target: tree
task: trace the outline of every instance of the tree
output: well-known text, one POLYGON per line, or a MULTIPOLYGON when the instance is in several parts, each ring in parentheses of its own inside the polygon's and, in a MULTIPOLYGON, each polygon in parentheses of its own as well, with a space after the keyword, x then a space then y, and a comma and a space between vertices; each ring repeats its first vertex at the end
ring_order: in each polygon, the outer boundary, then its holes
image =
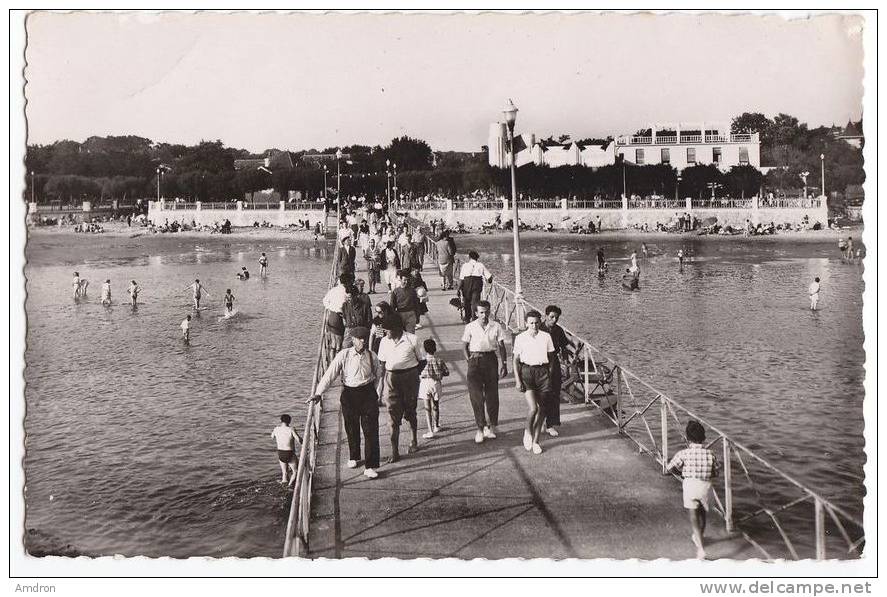
MULTIPOLYGON (((680 191, 681 195, 700 198, 711 195, 711 189, 707 186, 711 183, 718 184, 723 184, 724 175, 715 165, 697 165, 683 169, 681 174, 680 191)), ((719 194, 723 195, 723 191, 719 194)))
POLYGON ((731 128, 731 133, 738 134, 747 133, 759 133, 762 144, 770 145, 772 142, 772 134, 773 122, 762 113, 752 112, 753 113, 746 112, 732 119, 731 128))
POLYGON ((408 137, 409 136, 403 136, 398 138, 393 139, 389 145, 383 150, 385 158, 396 164, 399 172, 415 170, 428 170, 432 168, 433 157, 431 148, 425 141, 408 137))
POLYGON ((739 166, 733 166, 730 170, 724 177, 724 183, 728 196, 733 197, 750 197, 757 194, 761 188, 763 180, 763 176, 761 172, 752 166, 748 165, 741 165, 739 166))

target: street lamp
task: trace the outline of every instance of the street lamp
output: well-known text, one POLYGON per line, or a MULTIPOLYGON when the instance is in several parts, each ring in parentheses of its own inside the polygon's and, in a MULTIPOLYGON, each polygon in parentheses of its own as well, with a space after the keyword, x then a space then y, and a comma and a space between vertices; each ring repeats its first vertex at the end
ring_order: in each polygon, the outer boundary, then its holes
POLYGON ((35 196, 35 172, 31 170, 31 203, 36 203, 35 196))
POLYGON ((805 171, 800 173, 800 177, 801 177, 804 184, 804 199, 808 198, 807 197, 808 192, 807 185, 807 178, 809 175, 809 171, 805 171))
POLYGON ((677 201, 679 201, 679 185, 681 180, 681 176, 679 173, 676 178, 676 182, 675 199, 677 201))
POLYGON ((327 205, 327 175, 328 169, 327 165, 323 165, 323 196, 325 208, 327 205))
POLYGON ((341 170, 340 166, 341 160, 343 156, 341 149, 337 149, 336 153, 337 175, 337 228, 341 219, 341 206, 342 202, 341 197, 341 170))
POLYGON ((160 164, 156 169, 157 179, 157 201, 159 202, 161 199, 161 183, 163 174, 168 171, 172 170, 172 168, 164 164, 160 164))
POLYGON ((398 196, 397 173, 397 164, 392 162, 393 176, 393 185, 392 190, 394 198, 395 204, 395 209, 397 208, 398 202, 398 196))
MULTIPOLYGON (((521 282, 520 246, 519 233, 519 221, 516 182, 516 158, 514 150, 514 129, 518 110, 510 98, 503 110, 503 112, 509 135, 509 144, 512 196, 513 242, 515 277, 515 299, 517 304, 522 305, 523 297, 521 282)), ((522 313, 519 307, 515 312, 519 317, 522 313)), ((517 323, 520 327, 520 318, 517 323)))
POLYGON ((824 172, 824 154, 820 154, 821 164, 821 178, 822 196, 826 198, 825 170, 824 172))
POLYGON ((390 178, 391 174, 390 171, 391 161, 387 158, 385 162, 386 166, 386 195, 388 203, 389 211, 391 210, 391 182, 390 178))

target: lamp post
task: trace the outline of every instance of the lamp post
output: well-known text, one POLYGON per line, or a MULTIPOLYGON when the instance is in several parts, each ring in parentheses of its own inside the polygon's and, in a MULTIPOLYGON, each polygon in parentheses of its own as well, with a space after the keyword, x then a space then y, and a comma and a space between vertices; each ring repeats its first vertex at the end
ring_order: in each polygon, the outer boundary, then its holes
POLYGON ((327 205, 327 176, 328 168, 325 164, 323 167, 323 195, 325 209, 327 205))
POLYGON ((159 166, 156 170, 157 178, 157 199, 158 203, 160 202, 161 198, 161 182, 162 170, 159 166))
POLYGON ((675 198, 676 202, 679 201, 679 185, 681 180, 681 176, 679 173, 676 178, 676 183, 675 198))
MULTIPOLYGON (((522 305, 523 299, 521 280, 521 273, 519 227, 518 201, 516 183, 516 158, 514 150, 514 129, 518 110, 510 99, 509 99, 503 111, 509 134, 509 144, 512 196, 513 242, 515 277, 515 297, 516 305, 522 305)), ((518 306, 515 313, 520 317, 522 314, 522 309, 518 306)), ((517 324, 520 325, 520 318, 517 324)))
POLYGON ((805 171, 800 173, 800 178, 801 176, 804 186, 804 199, 806 199, 808 194, 807 183, 807 178, 809 175, 809 171, 805 171))
POLYGON ((398 196, 397 173, 397 164, 392 162, 393 178, 393 185, 392 190, 395 203, 396 207, 398 203, 398 196))
POLYGON ((31 170, 31 203, 36 203, 35 196, 35 172, 31 170))
POLYGON ((391 184, 390 175, 391 177, 390 169, 391 163, 389 159, 386 159, 386 194, 389 210, 390 211, 392 206, 391 203, 391 184))
POLYGON ((826 198, 825 170, 824 172, 824 153, 820 153, 821 167, 821 176, 822 196, 826 198))
POLYGON ((341 197, 341 168, 340 166, 343 155, 341 149, 337 149, 336 153, 337 175, 337 228, 341 219, 341 206, 342 202, 341 197))

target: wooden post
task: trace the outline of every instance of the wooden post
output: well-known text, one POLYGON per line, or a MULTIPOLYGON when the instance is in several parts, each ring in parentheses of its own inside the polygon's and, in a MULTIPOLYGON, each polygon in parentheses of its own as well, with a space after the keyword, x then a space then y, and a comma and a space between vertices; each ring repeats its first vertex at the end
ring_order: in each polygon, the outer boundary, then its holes
POLYGON ((818 560, 822 560, 826 559, 826 548, 825 541, 826 541, 824 508, 822 503, 819 499, 815 499, 814 504, 815 529, 816 559, 818 560))
POLYGON ((667 407, 664 395, 660 396, 661 441, 662 465, 662 470, 663 474, 667 473, 668 453, 668 428, 667 407))
POLYGON ((616 398, 617 402, 616 405, 617 417, 619 432, 622 433, 624 426, 624 411, 622 403, 622 395, 621 370, 618 366, 614 366, 614 372, 616 379, 616 398))
POLYGON ((728 439, 722 437, 723 451, 724 496, 724 514, 726 531, 729 533, 733 531, 733 507, 732 484, 732 476, 730 444, 728 439))
POLYGON ((584 401, 587 405, 589 402, 589 378, 589 362, 588 349, 587 345, 583 347, 584 363, 583 381, 584 393, 584 401))

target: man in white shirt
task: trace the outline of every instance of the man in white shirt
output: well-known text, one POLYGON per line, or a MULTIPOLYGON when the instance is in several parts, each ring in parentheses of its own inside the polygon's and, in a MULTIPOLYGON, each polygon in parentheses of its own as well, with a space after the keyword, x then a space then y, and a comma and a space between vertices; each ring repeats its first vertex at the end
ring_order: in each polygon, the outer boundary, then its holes
POLYGON ((815 311, 817 308, 819 298, 820 288, 820 278, 816 277, 810 285, 808 290, 810 298, 810 309, 815 311))
POLYGON ((499 377, 504 378, 507 374, 504 332, 498 323, 489 319, 490 303, 481 299, 476 306, 477 319, 466 325, 462 338, 468 365, 467 378, 469 397, 477 428, 475 443, 482 443, 485 439, 495 439, 499 408, 498 383, 499 377), (501 367, 497 375, 497 349, 501 357, 501 367))
POLYGON ((469 261, 462 265, 459 276, 460 280, 458 290, 462 296, 464 322, 468 323, 475 317, 475 306, 480 301, 484 279, 488 282, 492 282, 492 275, 483 263, 479 263, 479 255, 476 251, 472 250, 468 253, 469 261))
POLYGON ((291 421, 291 417, 287 414, 283 414, 280 418, 281 423, 272 430, 271 437, 275 439, 277 449, 279 464, 281 469, 282 475, 281 483, 287 483, 288 479, 288 472, 292 473, 290 482, 294 483, 296 475, 297 456, 295 451, 296 445, 295 441, 298 440, 300 445, 302 441, 297 432, 290 427, 291 421))
POLYGON ((524 393, 528 408, 528 412, 523 441, 525 449, 541 455, 542 450, 539 440, 545 416, 542 406, 545 395, 551 391, 551 369, 554 363, 555 349, 551 336, 540 329, 542 317, 538 311, 532 310, 526 313, 527 330, 516 336, 514 340, 513 353, 515 371, 516 387, 519 391, 524 393))
POLYGON ((310 401, 318 401, 336 377, 341 377, 342 387, 340 403, 349 449, 348 468, 356 468, 361 458, 361 428, 363 431, 365 444, 364 475, 372 480, 378 476, 376 469, 380 464, 378 395, 375 387, 380 365, 379 360, 367 347, 367 338, 370 331, 365 327, 356 327, 351 330, 352 346, 339 351, 321 378, 310 401))
POLYGON ((382 326, 386 331, 386 336, 380 342, 378 356, 380 367, 384 368, 383 397, 386 402, 391 425, 391 445, 392 453, 387 462, 394 463, 399 460, 399 438, 401 421, 406 418, 411 430, 411 441, 407 453, 413 453, 418 449, 417 436, 417 407, 419 384, 419 375, 426 362, 424 352, 415 335, 404 331, 401 319, 394 314, 383 320, 382 326))

